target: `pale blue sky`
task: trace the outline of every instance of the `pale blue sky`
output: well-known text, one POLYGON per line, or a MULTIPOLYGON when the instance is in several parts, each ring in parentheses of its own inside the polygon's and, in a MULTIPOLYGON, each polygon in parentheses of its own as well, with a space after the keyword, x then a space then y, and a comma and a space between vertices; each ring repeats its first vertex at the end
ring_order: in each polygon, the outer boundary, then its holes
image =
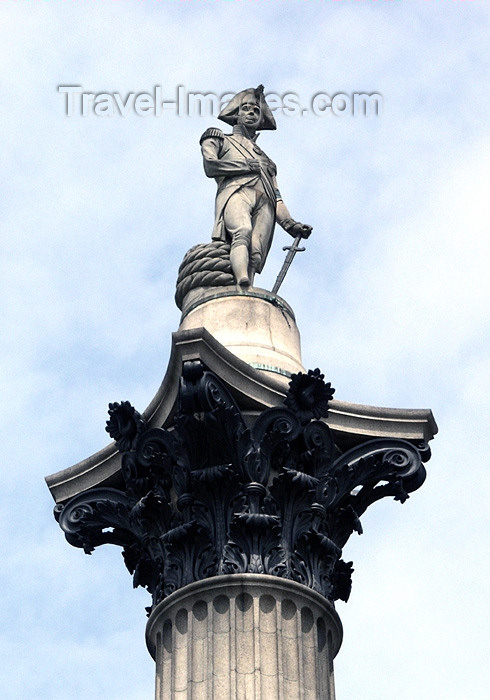
MULTIPOLYGON (((198 141, 205 128, 219 124, 211 117, 66 117, 58 84, 80 84, 90 92, 149 92, 157 83, 172 97, 178 84, 191 91, 224 93, 263 83, 270 92, 295 92, 306 101, 316 92, 380 92, 384 98, 384 114, 378 118, 277 116, 278 130, 261 134, 261 145, 279 166, 278 182, 293 216, 315 226, 306 252, 296 259, 281 292, 297 313, 305 367, 320 367, 342 400, 382 406, 432 408, 439 426, 425 485, 402 506, 392 501, 375 504, 363 519, 365 534, 348 542, 344 558, 354 560, 353 590, 349 604, 338 603, 345 639, 335 665, 338 700, 482 700, 487 697, 488 518, 489 330, 489 4, 484 0, 167 0, 7 2, 0 4, 3 194, 0 206, 4 250, 0 260, 2 435, 0 526, 3 572, 0 618, 0 697, 10 700, 151 700, 154 668, 144 643, 146 592, 133 589, 118 549, 105 547, 89 557, 68 545, 52 516, 52 501, 42 477, 87 457, 106 444, 107 403, 126 398, 143 411, 158 387, 167 367, 171 332, 178 328, 179 312, 172 301, 177 269, 187 248, 210 237, 215 185, 203 175, 198 141)), ((282 261, 285 236, 278 230, 266 270, 256 283, 270 289, 282 261)))

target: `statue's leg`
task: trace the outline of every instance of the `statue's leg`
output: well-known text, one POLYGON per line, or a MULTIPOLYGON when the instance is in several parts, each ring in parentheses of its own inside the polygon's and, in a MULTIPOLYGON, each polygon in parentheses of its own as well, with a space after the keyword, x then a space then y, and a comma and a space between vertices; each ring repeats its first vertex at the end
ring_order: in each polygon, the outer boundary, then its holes
POLYGON ((243 287, 248 287, 250 283, 248 274, 249 254, 252 232, 252 212, 254 208, 256 196, 253 190, 243 188, 230 197, 224 211, 224 222, 227 232, 231 239, 230 260, 233 273, 237 284, 243 287))
POLYGON ((250 250, 249 273, 250 283, 253 284, 255 272, 260 272, 263 268, 270 246, 274 226, 275 216, 274 208, 268 198, 264 195, 261 199, 252 216, 252 230, 250 250))
POLYGON ((238 285, 242 287, 250 287, 250 282, 248 274, 248 267, 249 259, 248 246, 239 244, 230 249, 230 262, 235 279, 238 285))

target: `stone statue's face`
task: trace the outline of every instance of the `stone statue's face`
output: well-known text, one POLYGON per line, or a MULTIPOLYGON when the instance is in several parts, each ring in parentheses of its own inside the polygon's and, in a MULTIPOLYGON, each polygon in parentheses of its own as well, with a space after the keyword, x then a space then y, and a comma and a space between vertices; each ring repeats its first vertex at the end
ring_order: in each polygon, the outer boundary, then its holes
POLYGON ((257 129, 261 120, 261 108, 254 102, 245 102, 240 105, 238 114, 237 123, 242 124, 249 128, 257 129))

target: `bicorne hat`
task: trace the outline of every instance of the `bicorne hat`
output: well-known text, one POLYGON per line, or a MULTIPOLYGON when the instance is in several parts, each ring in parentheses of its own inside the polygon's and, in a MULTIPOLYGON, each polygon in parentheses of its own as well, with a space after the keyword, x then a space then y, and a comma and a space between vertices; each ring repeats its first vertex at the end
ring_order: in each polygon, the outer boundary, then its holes
POLYGON ((260 85, 256 88, 250 88, 237 93, 223 110, 219 113, 218 118, 228 124, 233 125, 237 124, 238 113, 240 106, 245 102, 254 102, 261 108, 261 120, 256 130, 273 130, 277 129, 274 117, 265 99, 263 85, 260 85))

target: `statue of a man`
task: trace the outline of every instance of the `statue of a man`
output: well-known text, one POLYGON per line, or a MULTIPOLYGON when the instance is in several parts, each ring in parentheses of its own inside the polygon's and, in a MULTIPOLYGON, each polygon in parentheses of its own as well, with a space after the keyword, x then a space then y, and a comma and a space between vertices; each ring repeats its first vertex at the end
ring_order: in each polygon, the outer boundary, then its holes
POLYGON ((313 228, 293 220, 281 197, 276 180, 276 166, 256 144, 258 130, 276 130, 276 123, 263 94, 263 85, 255 89, 251 88, 238 93, 220 113, 219 119, 233 126, 233 134, 224 134, 219 128, 209 128, 200 139, 206 176, 216 179, 218 185, 215 214, 215 222, 212 238, 216 240, 229 240, 231 245, 230 254, 231 267, 237 284, 244 288, 253 284, 254 274, 262 271, 272 240, 275 222, 295 238, 299 235, 307 239, 313 228))

